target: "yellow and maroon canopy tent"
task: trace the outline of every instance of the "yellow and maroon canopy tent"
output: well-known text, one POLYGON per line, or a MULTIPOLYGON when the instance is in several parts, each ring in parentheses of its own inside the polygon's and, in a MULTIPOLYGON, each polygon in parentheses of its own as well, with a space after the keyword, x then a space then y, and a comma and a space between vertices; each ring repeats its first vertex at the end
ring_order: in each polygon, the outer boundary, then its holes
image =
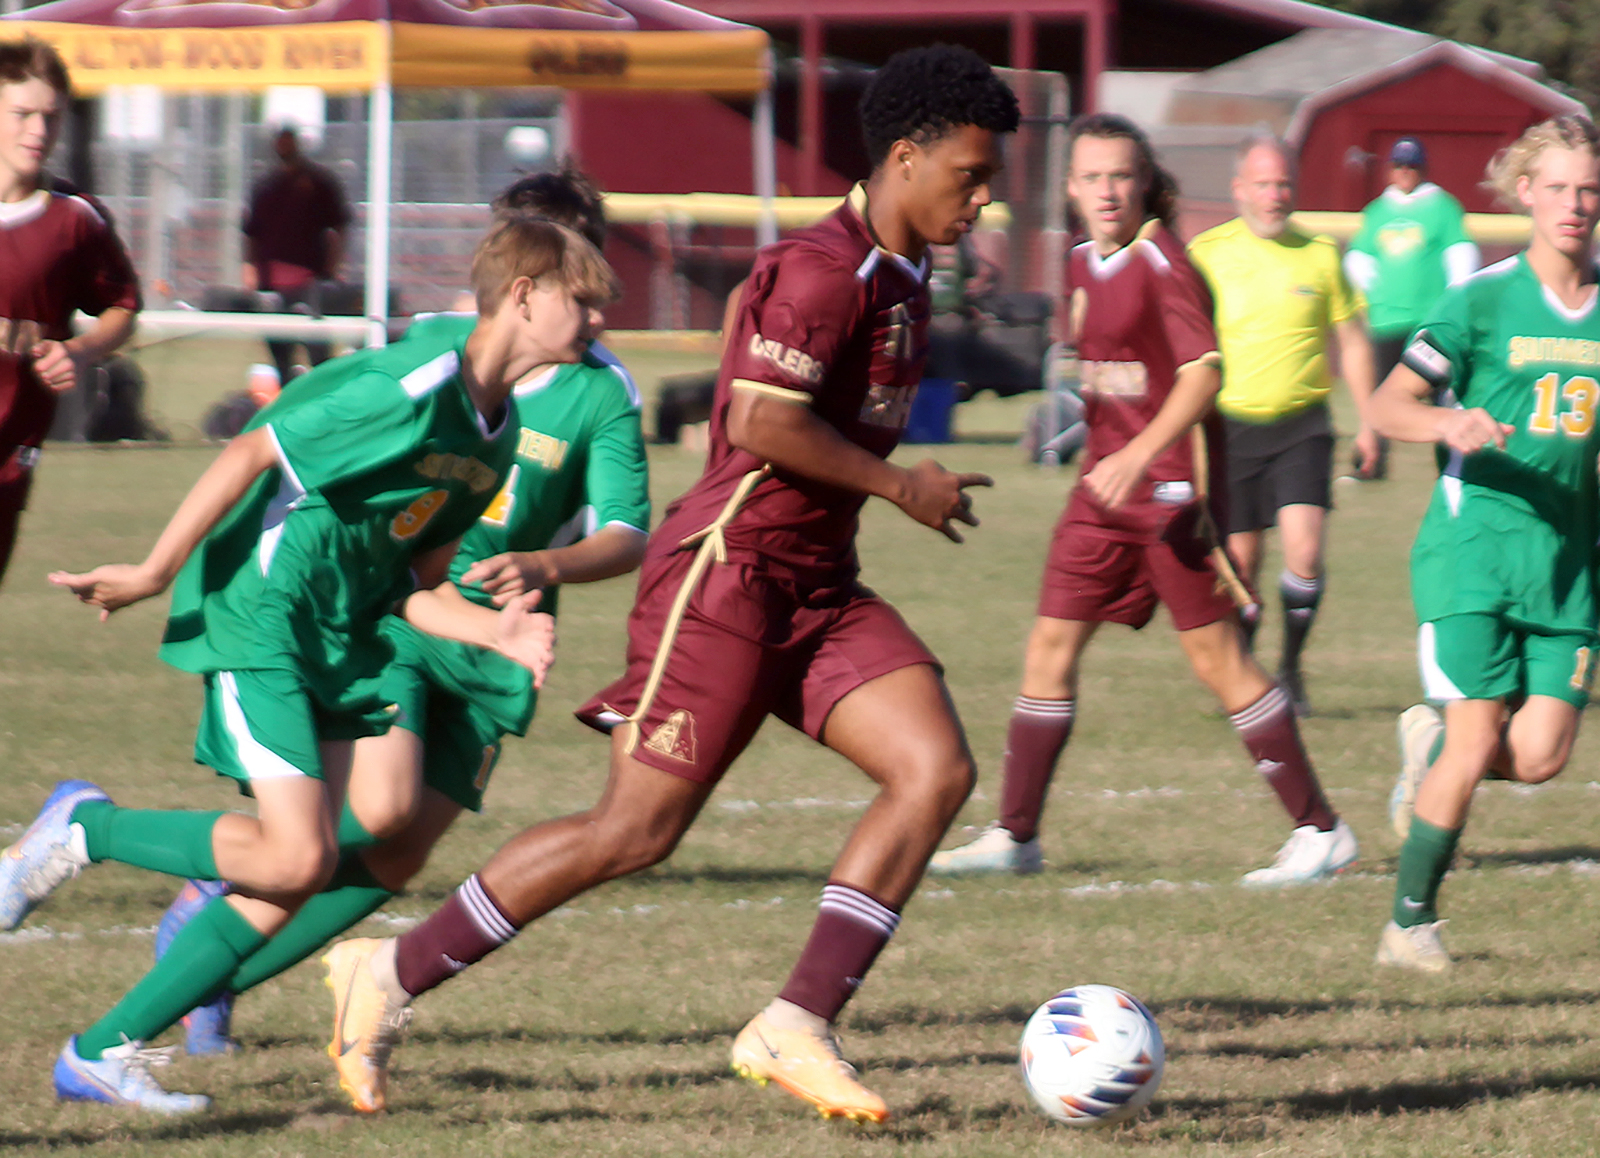
POLYGON ((30 33, 55 45, 68 64, 76 91, 90 95, 116 85, 153 85, 177 91, 257 91, 276 85, 312 85, 331 91, 371 91, 366 316, 380 324, 387 305, 392 87, 495 87, 540 86, 581 89, 674 90, 757 97, 755 156, 758 181, 769 200, 773 187, 769 43, 765 32, 663 0, 56 0, 0 19, 0 37, 30 33))

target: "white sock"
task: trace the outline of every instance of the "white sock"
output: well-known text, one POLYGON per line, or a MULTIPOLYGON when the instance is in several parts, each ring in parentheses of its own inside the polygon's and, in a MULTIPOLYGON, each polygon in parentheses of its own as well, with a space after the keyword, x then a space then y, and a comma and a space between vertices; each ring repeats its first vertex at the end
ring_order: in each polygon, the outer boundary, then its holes
POLYGON ((777 1028, 789 1031, 810 1033, 816 1036, 823 1036, 830 1032, 830 1025, 824 1018, 782 998, 775 998, 763 1012, 768 1021, 777 1028))

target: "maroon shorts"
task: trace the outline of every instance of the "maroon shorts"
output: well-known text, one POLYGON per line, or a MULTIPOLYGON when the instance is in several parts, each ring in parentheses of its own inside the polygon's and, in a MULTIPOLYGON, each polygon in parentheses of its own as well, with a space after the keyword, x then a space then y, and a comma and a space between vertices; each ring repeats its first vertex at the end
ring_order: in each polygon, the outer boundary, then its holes
POLYGON ((1158 602, 1167 606, 1177 630, 1186 631, 1224 620, 1236 607, 1211 558, 1217 543, 1205 530, 1199 503, 1173 504, 1143 501, 1108 513, 1079 487, 1074 491, 1053 535, 1043 580, 1038 613, 1042 617, 1085 622, 1112 622, 1140 628, 1150 621, 1158 602))
POLYGON ((629 755, 643 763, 694 782, 713 783, 721 777, 770 713, 818 740, 833 707, 854 689, 877 677, 914 664, 939 665, 931 653, 889 604, 856 582, 825 591, 809 591, 746 562, 716 562, 709 544, 697 550, 682 550, 644 563, 635 610, 630 614, 626 670, 621 678, 595 695, 575 713, 581 721, 603 731, 625 726, 629 755))

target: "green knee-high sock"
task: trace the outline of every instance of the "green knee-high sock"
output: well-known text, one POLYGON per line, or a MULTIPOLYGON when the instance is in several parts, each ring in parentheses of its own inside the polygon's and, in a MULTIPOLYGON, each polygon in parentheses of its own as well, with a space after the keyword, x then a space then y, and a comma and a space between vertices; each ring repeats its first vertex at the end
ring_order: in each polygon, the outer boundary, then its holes
POLYGON ((1400 855, 1392 916, 1396 924, 1407 927, 1438 920, 1436 905, 1440 884, 1452 861, 1462 829, 1444 829, 1414 816, 1400 855))
POLYGON ((239 966, 226 985, 233 993, 242 993, 275 976, 314 954, 331 940, 380 908, 396 894, 382 886, 356 856, 346 856, 327 890, 310 898, 285 927, 239 966))
POLYGON ((343 805, 337 831, 337 843, 341 854, 347 854, 371 847, 379 843, 379 838, 368 831, 354 813, 347 799, 343 805))
POLYGON ((83 829, 89 858, 95 862, 110 860, 177 876, 208 880, 217 879, 211 833, 223 811, 141 810, 122 808, 105 801, 91 801, 77 806, 71 820, 83 829))
POLYGON ((149 1041, 219 990, 242 962, 267 942, 222 896, 211 901, 177 934, 165 955, 107 1015, 84 1032, 78 1040, 78 1055, 88 1060, 99 1060, 103 1050, 121 1044, 123 1040, 149 1041))

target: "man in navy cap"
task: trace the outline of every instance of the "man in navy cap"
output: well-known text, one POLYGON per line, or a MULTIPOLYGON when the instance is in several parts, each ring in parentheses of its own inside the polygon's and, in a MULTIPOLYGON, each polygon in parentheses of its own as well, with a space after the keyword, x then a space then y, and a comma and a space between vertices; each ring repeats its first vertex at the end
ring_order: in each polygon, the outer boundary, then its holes
MULTIPOLYGON (((1444 289, 1474 272, 1480 263, 1478 249, 1465 234, 1462 207, 1452 195, 1426 179, 1427 157, 1423 143, 1415 137, 1400 137, 1390 151, 1390 185, 1364 209, 1361 228, 1344 256, 1347 278, 1366 295, 1377 382, 1381 383, 1398 363, 1406 341, 1444 289)), ((1357 476, 1376 480, 1386 473, 1388 443, 1383 441, 1377 459, 1364 473, 1357 462, 1357 476)))

